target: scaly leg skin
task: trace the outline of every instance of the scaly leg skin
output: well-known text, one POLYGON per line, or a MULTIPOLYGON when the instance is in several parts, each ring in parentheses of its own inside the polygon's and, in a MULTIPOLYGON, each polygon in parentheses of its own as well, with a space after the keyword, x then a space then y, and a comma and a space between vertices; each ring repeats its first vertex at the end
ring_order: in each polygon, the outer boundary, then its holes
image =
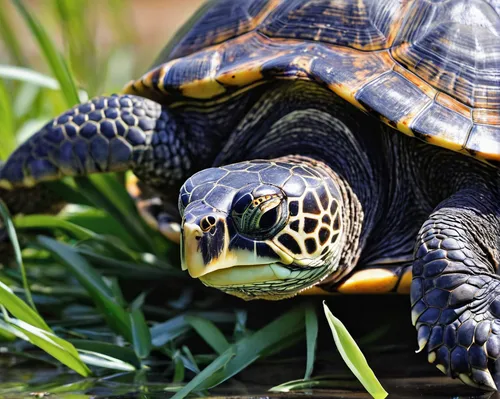
MULTIPOLYGON (((43 185, 38 185, 30 188, 22 188, 12 191, 8 191, 0 188, 0 198, 6 205, 12 215, 21 214, 26 214, 43 213, 54 214, 59 212, 65 203, 50 189, 43 185)), ((4 222, 0 216, 0 263, 5 264, 11 261, 12 257, 12 246, 9 241, 7 232, 4 228, 4 222)))
POLYGON ((429 362, 434 364, 444 373, 454 378, 459 378, 466 384, 487 390, 497 390, 500 386, 500 277, 497 273, 500 256, 500 209, 498 205, 498 195, 482 187, 473 189, 463 189, 438 206, 420 230, 413 269, 413 280, 411 290, 412 320, 418 331, 418 342, 421 351, 427 343, 429 362))
POLYGON ((0 169, 0 188, 10 191, 1 198, 16 197, 16 190, 30 188, 41 182, 59 179, 65 176, 80 176, 94 173, 132 170, 140 179, 156 190, 158 194, 176 203, 178 190, 183 182, 192 172, 191 156, 185 142, 186 136, 184 129, 170 110, 153 101, 138 96, 125 95, 121 96, 100 97, 74 107, 49 123, 17 149, 0 169))

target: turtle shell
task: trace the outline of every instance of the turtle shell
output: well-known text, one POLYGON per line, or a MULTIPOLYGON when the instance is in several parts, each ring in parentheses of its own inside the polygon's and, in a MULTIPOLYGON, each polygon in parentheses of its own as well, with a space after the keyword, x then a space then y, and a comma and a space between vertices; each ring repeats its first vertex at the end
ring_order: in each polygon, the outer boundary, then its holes
POLYGON ((210 2, 198 12, 161 55, 158 66, 125 88, 125 92, 137 94, 166 103, 182 97, 207 100, 228 97, 234 92, 251 88, 274 79, 298 79, 315 80, 363 111, 374 114, 387 124, 406 134, 436 145, 467 154, 498 166, 500 158, 500 0, 219 0, 210 2))

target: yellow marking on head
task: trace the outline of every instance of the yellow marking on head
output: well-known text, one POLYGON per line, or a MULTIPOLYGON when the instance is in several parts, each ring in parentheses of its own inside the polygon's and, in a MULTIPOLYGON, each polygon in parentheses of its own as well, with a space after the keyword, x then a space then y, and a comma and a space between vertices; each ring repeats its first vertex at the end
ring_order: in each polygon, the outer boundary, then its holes
POLYGON ((399 284, 397 288, 397 292, 403 294, 409 294, 412 280, 412 271, 411 267, 408 267, 404 272, 404 273, 401 278, 399 284))
MULTIPOLYGON (((254 265, 269 265, 277 262, 277 258, 261 257, 257 256, 256 251, 242 250, 229 250, 229 234, 227 230, 227 226, 224 222, 224 246, 221 252, 217 258, 213 258, 208 264, 205 264, 202 254, 198 247, 199 240, 204 234, 200 227, 194 224, 185 223, 183 228, 184 232, 183 237, 183 248, 184 254, 183 259, 182 270, 188 270, 192 278, 197 278, 218 271, 225 269, 234 268, 239 270, 239 268, 254 265)), ((291 264, 294 260, 288 254, 278 248, 270 242, 267 242, 278 256, 281 263, 286 264, 291 264)))
POLYGON ((389 292, 394 288, 397 282, 398 278, 394 273, 386 269, 368 269, 356 272, 345 281, 338 286, 337 289, 340 293, 348 294, 352 294, 365 293, 363 294, 389 292))
POLYGON ((296 277, 300 272, 296 270, 293 271, 277 264, 258 264, 254 265, 242 266, 228 268, 207 273, 200 277, 200 280, 204 283, 210 286, 219 287, 235 285, 251 285, 259 283, 282 280, 296 277))

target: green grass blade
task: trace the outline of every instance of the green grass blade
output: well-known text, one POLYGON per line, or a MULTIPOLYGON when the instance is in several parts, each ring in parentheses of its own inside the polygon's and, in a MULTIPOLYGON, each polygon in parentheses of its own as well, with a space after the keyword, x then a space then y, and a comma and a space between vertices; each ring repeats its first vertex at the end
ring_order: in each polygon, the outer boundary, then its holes
POLYGON ((53 333, 36 327, 21 320, 13 319, 8 319, 6 322, 24 334, 32 344, 40 348, 52 356, 84 377, 91 375, 91 372, 81 359, 73 345, 63 339, 58 337, 53 333))
POLYGON ((42 317, 29 306, 21 299, 15 295, 11 289, 6 285, 0 281, 0 304, 4 306, 13 316, 40 329, 50 332, 51 330, 42 317))
POLYGON ((95 340, 73 339, 67 340, 74 345, 78 350, 83 350, 93 352, 97 352, 120 360, 124 362, 132 365, 136 368, 140 368, 141 364, 139 359, 133 350, 127 347, 120 346, 106 342, 97 341, 95 340))
POLYGON ((305 309, 305 316, 306 336, 307 356, 306 369, 304 377, 305 381, 306 380, 310 379, 312 374, 315 360, 316 345, 317 341, 318 329, 318 321, 316 311, 312 304, 308 304, 305 309))
POLYGON ((120 243, 118 238, 111 236, 107 237, 99 235, 88 229, 84 228, 65 220, 60 217, 51 215, 43 215, 33 214, 35 215, 19 216, 15 218, 14 223, 17 229, 58 229, 64 231, 74 238, 81 241, 90 240, 97 242, 109 250, 118 257, 133 260, 137 257, 132 252, 128 250, 126 246, 120 243))
MULTIPOLYGON (((289 311, 253 334, 240 340, 229 347, 228 352, 232 347, 236 354, 228 363, 224 368, 215 373, 204 381, 200 388, 205 389, 211 388, 225 381, 238 373, 256 360, 265 355, 267 351, 272 351, 273 347, 293 337, 303 333, 304 327, 304 310, 300 306, 289 311)), ((292 339, 290 342, 296 342, 292 339)))
POLYGON ((222 354, 203 370, 187 384, 172 397, 172 399, 179 399, 184 398, 190 393, 198 388, 208 379, 215 373, 224 368, 235 355, 234 349, 236 348, 231 346, 227 351, 222 354))
POLYGON ((215 324, 208 320, 200 317, 192 316, 187 316, 186 320, 191 326, 205 341, 214 351, 220 355, 228 349, 229 343, 223 334, 215 325, 215 324))
POLYGON ((149 355, 152 347, 151 340, 151 336, 149 328, 147 325, 143 312, 138 308, 131 310, 129 314, 130 321, 132 332, 132 341, 135 352, 138 357, 142 359, 147 358, 149 355))
POLYGON ((75 82, 69 69, 63 58, 57 50, 54 44, 50 39, 45 30, 37 19, 30 13, 21 0, 12 0, 12 2, 15 6, 32 33, 42 51, 43 54, 53 73, 60 85, 68 107, 72 106, 79 103, 78 91, 75 82))
POLYGON ((95 18, 91 18, 101 11, 102 3, 96 3, 91 7, 82 7, 81 1, 69 0, 54 0, 55 5, 55 9, 59 17, 59 23, 62 28, 67 57, 73 71, 80 81, 85 81, 92 96, 97 95, 97 88, 105 78, 102 74, 98 64, 99 59, 95 41, 96 31, 95 18))
POLYGON ((14 220, 14 224, 17 229, 38 229, 42 228, 49 229, 60 229, 70 234, 74 238, 78 240, 87 240, 94 239, 99 236, 89 230, 76 225, 57 217, 50 215, 36 215, 17 216, 14 220))
POLYGON ((173 359, 174 363, 174 375, 172 381, 174 383, 179 383, 183 381, 184 381, 185 375, 185 368, 182 360, 179 355, 174 355, 173 359))
POLYGON ((323 302, 325 315, 329 324, 337 348, 346 364, 371 395, 376 399, 384 399, 388 394, 384 389, 369 366, 363 354, 358 346, 341 321, 332 314, 325 302, 323 302))
POLYGON ((74 248, 47 237, 39 236, 37 241, 43 247, 48 250, 64 265, 68 268, 80 283, 89 293, 97 306, 108 322, 109 326, 117 333, 123 335, 130 343, 132 340, 130 321, 126 311, 120 306, 112 291, 106 284, 100 274, 81 256, 77 252, 74 248))
POLYGON ((16 145, 15 126, 14 113, 12 108, 10 96, 4 82, 0 78, 0 121, 2 121, 0 133, 1 140, 0 153, 0 160, 6 160, 10 153, 15 149, 16 145))
POLYGON ((102 210, 91 207, 67 207, 58 216, 69 222, 75 224, 99 234, 114 236, 118 238, 129 248, 134 248, 136 247, 135 243, 130 235, 124 233, 122 224, 117 221, 107 213, 102 210))
POLYGON ((85 195, 97 208, 105 210, 124 225, 124 231, 131 236, 132 240, 136 242, 139 248, 147 252, 155 252, 150 240, 147 239, 148 235, 144 229, 142 223, 136 213, 136 211, 130 203, 131 200, 123 186, 111 175, 93 175, 86 178, 74 178, 77 184, 85 195))
POLYGON ((128 371, 134 371, 137 369, 132 365, 122 361, 113 357, 102 354, 102 353, 84 350, 79 350, 79 355, 83 362, 87 364, 99 367, 111 369, 115 370, 128 371))
POLYGON ((14 339, 19 338, 19 334, 17 330, 4 321, 0 319, 0 342, 11 341, 16 340, 14 339))
POLYGON ((192 328, 186 320, 186 316, 193 316, 193 315, 205 318, 214 322, 223 323, 230 323, 234 322, 234 314, 222 312, 196 312, 198 313, 182 314, 172 318, 163 323, 159 323, 151 327, 151 332, 152 342, 154 347, 160 347, 189 331, 192 328))
POLYGON ((11 22, 12 19, 10 15, 7 15, 8 9, 7 4, 7 0, 0 0, 0 36, 2 39, 8 52, 9 52, 13 63, 20 65, 26 65, 26 60, 21 48, 21 46, 18 40, 19 35, 17 33, 13 28, 11 22))
POLYGON ((33 70, 28 68, 16 66, 6 65, 0 65, 0 77, 4 79, 15 80, 33 84, 33 85, 54 90, 59 90, 60 86, 57 80, 49 76, 33 70))
POLYGON ((23 285, 25 292, 26 298, 29 304, 35 312, 37 312, 29 287, 26 271, 24 265, 22 258, 21 251, 17 237, 17 234, 9 212, 4 202, 0 198, 0 216, 4 223, 4 227, 7 231, 11 244, 14 250, 15 258, 17 264, 21 273, 23 285))

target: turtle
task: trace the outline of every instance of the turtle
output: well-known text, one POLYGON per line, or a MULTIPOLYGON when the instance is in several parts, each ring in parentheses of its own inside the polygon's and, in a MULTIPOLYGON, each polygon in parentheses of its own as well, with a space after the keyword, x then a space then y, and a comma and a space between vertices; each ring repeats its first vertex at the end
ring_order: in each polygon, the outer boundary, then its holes
POLYGON ((7 196, 65 176, 79 176, 95 173, 132 171, 136 179, 129 182, 129 190, 146 220, 173 241, 180 241, 182 269, 206 285, 244 299, 280 300, 299 294, 332 294, 395 293, 410 294, 411 316, 416 329, 419 352, 427 347, 428 361, 449 376, 486 391, 500 388, 500 241, 500 0, 216 0, 206 3, 165 48, 151 69, 138 79, 127 84, 120 95, 102 96, 74 107, 47 124, 12 154, 0 171, 0 185, 7 196))

